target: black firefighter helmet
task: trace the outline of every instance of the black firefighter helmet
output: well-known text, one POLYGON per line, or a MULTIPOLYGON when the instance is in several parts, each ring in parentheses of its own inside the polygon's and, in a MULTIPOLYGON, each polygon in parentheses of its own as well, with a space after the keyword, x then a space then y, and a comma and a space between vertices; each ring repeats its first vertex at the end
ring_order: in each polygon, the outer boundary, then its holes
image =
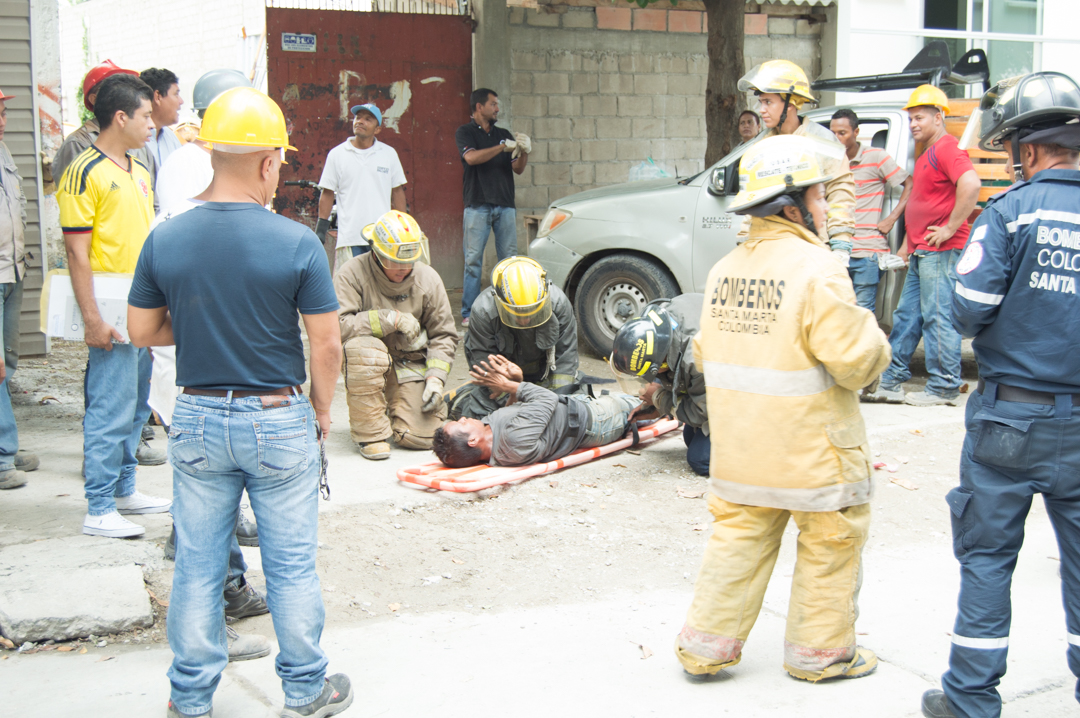
POLYGON ((628 393, 638 393, 642 382, 649 383, 664 365, 678 324, 664 306, 670 300, 662 299, 653 302, 646 306, 641 316, 629 320, 617 331, 613 344, 609 364, 621 387, 628 393), (624 379, 629 380, 624 387, 624 379))

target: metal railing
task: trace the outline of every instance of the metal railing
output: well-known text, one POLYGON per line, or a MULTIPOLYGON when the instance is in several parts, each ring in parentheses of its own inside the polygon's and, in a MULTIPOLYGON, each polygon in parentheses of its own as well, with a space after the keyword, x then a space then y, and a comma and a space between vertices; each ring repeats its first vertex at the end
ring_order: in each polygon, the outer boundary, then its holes
POLYGON ((388 12, 422 14, 459 15, 469 15, 468 0, 266 0, 266 7, 271 8, 365 12, 388 12))

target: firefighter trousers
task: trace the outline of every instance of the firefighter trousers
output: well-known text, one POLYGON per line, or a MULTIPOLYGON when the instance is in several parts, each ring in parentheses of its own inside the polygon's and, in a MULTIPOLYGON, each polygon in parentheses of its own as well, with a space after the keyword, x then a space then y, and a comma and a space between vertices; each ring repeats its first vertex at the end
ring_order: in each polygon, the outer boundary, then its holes
POLYGON ((858 614, 857 600, 862 578, 861 552, 867 537, 870 520, 870 505, 864 504, 830 512, 803 512, 730 503, 710 493, 707 505, 715 518, 686 623, 676 642, 676 654, 690 673, 712 672, 740 661, 742 649, 758 616, 789 517, 793 518, 799 530, 797 553, 788 612, 784 654, 784 668, 802 673, 821 671, 832 664, 850 661, 856 656, 855 622, 858 614))
MULTIPOLYGON (((1067 662, 1072 673, 1080 679, 1080 472, 1080 407, 1073 407, 1071 395, 1059 395, 1055 406, 996 400, 997 385, 986 381, 984 389, 971 395, 966 407, 966 434, 961 457, 960 486, 951 490, 946 497, 951 513, 954 551, 961 567, 961 585, 948 669, 941 682, 953 710, 960 718, 989 718, 1001 715, 1001 699, 996 688, 1006 670, 1011 618, 1011 580, 1024 536, 1024 525, 1035 493, 1041 493, 1058 542, 1067 634, 1067 662)), ((1080 680, 1074 692, 1080 702, 1080 680)))
POLYGON ((345 344, 343 366, 349 411, 351 437, 355 443, 364 444, 392 439, 402 448, 422 450, 430 449, 434 432, 446 419, 447 411, 445 403, 441 403, 436 410, 429 413, 422 412, 422 396, 425 386, 422 368, 393 359, 382 342, 374 337, 362 336, 353 338, 345 344))

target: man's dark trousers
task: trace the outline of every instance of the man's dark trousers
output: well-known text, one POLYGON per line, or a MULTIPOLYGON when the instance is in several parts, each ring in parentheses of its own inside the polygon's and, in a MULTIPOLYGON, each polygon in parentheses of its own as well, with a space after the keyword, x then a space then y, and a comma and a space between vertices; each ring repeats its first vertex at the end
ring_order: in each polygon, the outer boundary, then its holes
MULTIPOLYGON (((1023 541, 1025 520, 1035 493, 1041 493, 1059 544, 1062 584, 1068 634, 1067 660, 1070 670, 1080 679, 1080 406, 1073 407, 1071 395, 1057 395, 1055 406, 997 400, 998 385, 987 381, 984 389, 971 395, 966 408, 966 434, 961 457, 961 485, 947 494, 953 529, 954 551, 961 566, 961 586, 948 671, 941 682, 954 712, 961 718, 984 718, 1001 715, 1001 700, 996 687, 1005 673, 1011 620, 1010 585, 1018 554, 1023 541)), ((1080 681, 1075 694, 1080 702, 1080 681)))

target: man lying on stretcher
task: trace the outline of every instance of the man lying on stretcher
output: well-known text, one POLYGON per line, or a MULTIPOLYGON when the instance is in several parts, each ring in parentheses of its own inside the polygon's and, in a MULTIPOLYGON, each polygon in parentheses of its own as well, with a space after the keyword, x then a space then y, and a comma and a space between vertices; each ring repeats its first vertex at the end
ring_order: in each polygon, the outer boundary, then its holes
MULTIPOLYGON (((489 355, 488 360, 469 370, 474 383, 489 388, 494 398, 505 392, 508 396, 508 404, 480 420, 465 417, 442 425, 434 432, 433 449, 441 462, 452 469, 486 463, 503 466, 520 466, 557 460, 577 449, 601 446, 619 440, 625 434, 629 420, 640 406, 639 399, 625 394, 616 393, 593 397, 585 395, 559 395, 547 389, 522 381, 522 371, 518 366, 501 355, 489 355)), ((641 419, 653 417, 636 416, 641 419)))

